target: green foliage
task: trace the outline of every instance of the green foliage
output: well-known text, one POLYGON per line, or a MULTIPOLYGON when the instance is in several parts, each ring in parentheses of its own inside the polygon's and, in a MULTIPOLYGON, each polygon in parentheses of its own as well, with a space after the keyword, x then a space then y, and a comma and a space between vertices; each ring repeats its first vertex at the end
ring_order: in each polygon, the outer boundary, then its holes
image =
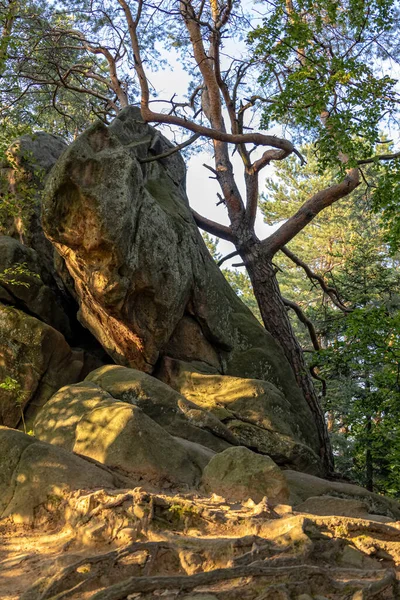
POLYGON ((24 418, 23 407, 25 396, 24 392, 22 391, 21 386, 17 380, 8 376, 0 385, 0 389, 1 389, 12 394, 15 403, 18 407, 20 412, 22 423, 23 423, 24 433, 27 433, 25 420, 24 418))
POLYGON ((40 279, 40 275, 30 270, 26 263, 19 263, 3 270, 0 274, 0 284, 5 284, 24 287, 29 288, 30 282, 21 280, 21 278, 31 278, 40 279))
POLYGON ((400 158, 382 163, 376 164, 375 167, 379 175, 376 179, 375 186, 373 193, 373 208, 377 213, 382 215, 382 219, 386 225, 385 239, 390 246, 392 252, 396 252, 400 247, 400 213, 399 209, 400 203, 400 158))
MULTIPOLYGON (((367 481, 367 462, 372 467, 374 489, 400 497, 400 473, 398 467, 400 446, 397 441, 400 416, 400 258, 388 250, 388 234, 370 188, 362 185, 348 198, 319 214, 317 218, 288 245, 290 249, 330 286, 335 288, 349 312, 343 313, 320 288, 316 282, 308 279, 302 269, 280 254, 275 259, 279 267, 278 278, 283 295, 297 302, 307 316, 315 325, 322 350, 318 353, 307 353, 310 363, 316 366, 320 375, 327 380, 327 396, 323 400, 328 414, 337 470, 365 485, 367 481)), ((262 209, 268 222, 272 224, 282 221, 297 210, 316 190, 325 188, 335 178, 335 172, 326 170, 322 175, 316 174, 316 156, 311 148, 304 148, 308 163, 301 171, 296 161, 290 159, 277 168, 277 178, 267 181, 267 193, 263 196, 262 209)), ((308 333, 291 314, 294 328, 304 348, 311 348, 308 333)), ((379 180, 380 168, 373 164, 366 173, 371 182, 379 180)))
MULTIPOLYGON (((57 12, 53 3, 48 3, 44 0, 14 0, 0 5, 0 45, 0 129, 14 132, 11 139, 35 129, 42 129, 60 134, 70 139, 85 128, 96 118, 103 117, 107 113, 108 87, 97 80, 86 83, 85 72, 89 73, 95 64, 99 64, 99 75, 107 76, 106 61, 93 60, 71 33, 75 25, 73 17, 64 11, 57 12), (73 64, 78 66, 77 70, 68 71, 73 64), (15 18, 10 18, 10 10, 15 12, 15 18), (7 35, 3 35, 7 27, 7 35)), ((3 141, 0 137, 0 147, 4 147, 3 141)))
POLYGON ((249 34, 249 42, 258 60, 262 61, 262 69, 259 78, 264 98, 261 125, 266 129, 275 124, 286 124, 296 129, 302 138, 315 141, 322 167, 338 163, 341 155, 347 155, 351 165, 358 158, 369 157, 379 137, 381 124, 397 112, 397 80, 392 76, 391 59, 396 60, 397 12, 395 0, 323 0, 317 3, 306 0, 278 0, 272 4, 261 25, 249 34))

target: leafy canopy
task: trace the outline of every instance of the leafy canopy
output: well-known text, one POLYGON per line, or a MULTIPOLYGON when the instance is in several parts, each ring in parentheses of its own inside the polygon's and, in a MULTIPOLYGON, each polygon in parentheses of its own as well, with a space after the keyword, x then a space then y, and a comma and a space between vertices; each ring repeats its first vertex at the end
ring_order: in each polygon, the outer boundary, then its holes
POLYGON ((317 3, 310 0, 277 0, 268 3, 269 9, 262 22, 248 37, 255 54, 263 63, 259 81, 263 88, 264 99, 262 119, 262 127, 267 128, 274 124, 287 125, 296 131, 303 141, 307 139, 316 142, 322 166, 337 163, 340 156, 347 155, 351 167, 357 159, 370 156, 380 136, 380 126, 396 115, 398 98, 397 82, 393 75, 393 64, 397 62, 398 44, 398 13, 396 2, 388 0, 323 0, 317 3))

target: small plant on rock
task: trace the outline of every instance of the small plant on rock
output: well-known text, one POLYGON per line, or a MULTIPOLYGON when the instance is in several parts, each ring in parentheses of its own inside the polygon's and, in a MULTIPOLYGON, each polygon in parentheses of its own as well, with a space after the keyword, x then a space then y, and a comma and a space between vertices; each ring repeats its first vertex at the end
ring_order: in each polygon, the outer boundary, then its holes
POLYGON ((0 389, 2 389, 12 393, 15 395, 15 400, 14 398, 15 403, 19 409, 23 425, 24 433, 27 433, 23 410, 24 393, 21 388, 21 386, 17 380, 13 378, 8 376, 0 385, 0 389))

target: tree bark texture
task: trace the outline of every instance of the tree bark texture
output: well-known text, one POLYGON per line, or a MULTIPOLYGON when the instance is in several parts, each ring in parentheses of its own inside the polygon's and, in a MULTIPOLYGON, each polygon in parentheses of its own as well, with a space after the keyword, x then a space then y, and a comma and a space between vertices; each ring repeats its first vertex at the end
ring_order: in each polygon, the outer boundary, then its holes
POLYGON ((327 472, 333 472, 334 468, 332 452, 327 428, 323 412, 318 399, 306 365, 303 352, 294 334, 286 308, 282 298, 271 257, 263 251, 260 243, 253 245, 251 249, 242 254, 243 261, 249 274, 264 324, 269 333, 279 342, 293 370, 297 383, 302 391, 316 421, 320 439, 320 454, 323 465, 327 472))

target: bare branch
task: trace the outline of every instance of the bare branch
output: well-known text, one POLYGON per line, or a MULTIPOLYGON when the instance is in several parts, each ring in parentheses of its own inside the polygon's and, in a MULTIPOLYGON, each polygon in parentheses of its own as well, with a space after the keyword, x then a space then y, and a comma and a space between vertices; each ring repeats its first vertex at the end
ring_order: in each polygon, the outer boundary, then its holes
POLYGON ((315 366, 311 366, 310 369, 310 373, 313 378, 321 382, 322 386, 321 395, 323 398, 326 397, 327 388, 327 384, 325 379, 318 374, 315 370, 316 368, 315 366))
POLYGON ((317 281, 321 288, 339 309, 346 313, 351 313, 352 309, 345 306, 341 300, 337 291, 334 287, 328 286, 325 282, 322 276, 319 275, 312 271, 308 265, 286 247, 285 246, 280 249, 291 261, 304 270, 308 278, 313 281, 317 281))
POLYGON ((311 320, 307 317, 298 304, 284 297, 281 297, 285 305, 293 310, 296 314, 299 320, 307 327, 313 346, 316 351, 320 350, 320 347, 315 329, 315 328, 311 320))
POLYGON ((299 233, 304 227, 312 221, 319 212, 351 193, 360 183, 359 169, 351 169, 343 181, 318 192, 302 205, 302 207, 270 236, 263 241, 262 244, 267 252, 272 256, 299 233))
POLYGON ((232 231, 230 227, 223 225, 206 218, 198 213, 192 209, 192 213, 196 223, 198 227, 211 234, 224 239, 230 242, 234 243, 235 239, 232 231))
POLYGON ((400 152, 396 152, 398 153, 388 154, 376 155, 376 156, 366 159, 358 160, 356 164, 360 165, 375 163, 381 161, 388 161, 400 158, 400 152))
POLYGON ((174 154, 179 151, 195 142, 200 136, 199 134, 195 134, 184 142, 173 147, 163 153, 155 156, 144 158, 145 159, 138 158, 139 163, 147 163, 166 158, 174 154))
POLYGON ((240 254, 239 253, 237 250, 230 253, 218 261, 217 264, 218 267, 222 266, 223 263, 228 260, 240 254))

